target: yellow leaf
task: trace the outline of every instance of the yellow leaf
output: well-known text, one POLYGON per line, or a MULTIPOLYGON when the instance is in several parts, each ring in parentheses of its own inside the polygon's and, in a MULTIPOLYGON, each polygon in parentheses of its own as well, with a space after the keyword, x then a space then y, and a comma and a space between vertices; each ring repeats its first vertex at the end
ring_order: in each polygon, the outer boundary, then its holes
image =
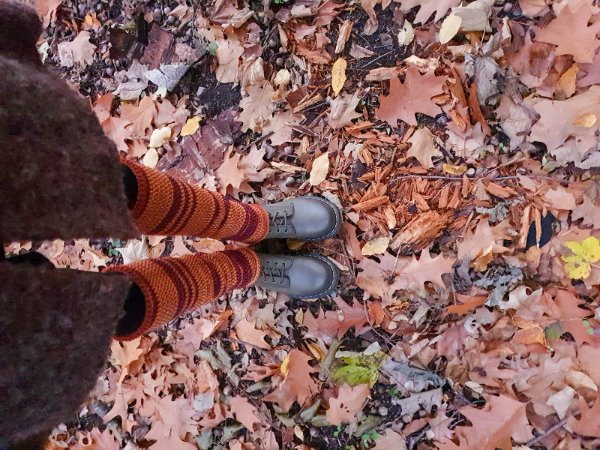
POLYGON ((583 255, 587 261, 591 263, 598 262, 600 259, 600 240, 592 236, 587 238, 582 241, 581 246, 583 251, 583 255))
POLYGON ((163 128, 153 130, 150 139, 149 147, 154 148, 160 147, 167 142, 168 142, 171 136, 171 129, 168 127, 161 127, 163 128))
POLYGON ((382 254, 387 250, 390 241, 390 237, 377 237, 367 242, 364 246, 361 251, 362 255, 367 256, 382 254))
POLYGON ((465 165, 459 166, 447 164, 444 163, 442 166, 444 172, 445 172, 452 175, 462 175, 467 171, 468 167, 465 165))
POLYGON ((441 26, 439 34, 439 39, 441 44, 445 44, 451 41, 456 35, 460 29, 462 22, 462 17, 454 14, 451 14, 445 18, 441 26))
POLYGON ((155 148, 150 148, 146 154, 144 156, 142 160, 142 163, 146 166, 153 169, 157 167, 156 166, 158 162, 159 157, 157 152, 155 148))
POLYGON ((347 63, 344 58, 340 58, 333 64, 332 71, 332 86, 334 94, 335 95, 339 94, 343 87, 345 83, 346 79, 346 73, 347 63))
POLYGON ((283 361, 280 366, 280 372, 286 379, 289 372, 289 364, 290 360, 289 359, 289 354, 283 361))
POLYGON ((199 125, 201 118, 200 116, 196 116, 189 118, 185 124, 183 126, 181 132, 181 136, 186 136, 195 134, 199 127, 199 125))
POLYGON ((321 183, 326 179, 328 173, 329 167, 329 156, 326 152, 313 161, 313 164, 309 179, 310 184, 313 186, 319 185, 321 183))
POLYGON ((600 261, 600 240, 593 236, 585 239, 580 243, 573 241, 569 241, 565 243, 565 247, 569 249, 573 254, 571 255, 562 256, 561 258, 565 263, 564 268, 570 279, 585 279, 591 274, 591 264, 600 261))
POLYGON ((582 126, 586 128, 590 128, 595 125, 597 121, 597 117, 596 115, 592 113, 582 115, 573 121, 573 125, 580 126, 582 126))

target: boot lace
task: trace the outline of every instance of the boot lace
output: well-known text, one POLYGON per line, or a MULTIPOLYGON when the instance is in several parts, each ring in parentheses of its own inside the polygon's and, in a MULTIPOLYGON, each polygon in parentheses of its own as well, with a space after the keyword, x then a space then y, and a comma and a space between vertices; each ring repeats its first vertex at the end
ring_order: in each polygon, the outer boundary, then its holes
POLYGON ((261 275, 265 281, 269 281, 273 283, 284 284, 286 277, 286 273, 285 266, 276 262, 268 262, 262 269, 261 275))
POLYGON ((282 233, 280 232, 287 233, 288 231, 288 215, 286 211, 276 211, 273 213, 269 213, 270 224, 270 228, 275 230, 278 233, 282 233))

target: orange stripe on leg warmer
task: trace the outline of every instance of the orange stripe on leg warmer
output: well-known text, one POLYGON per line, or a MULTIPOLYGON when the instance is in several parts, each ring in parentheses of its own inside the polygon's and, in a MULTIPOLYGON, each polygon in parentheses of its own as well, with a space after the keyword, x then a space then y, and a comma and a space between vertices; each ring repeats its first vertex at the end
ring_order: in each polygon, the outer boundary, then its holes
POLYGON ((132 209, 136 224, 143 234, 156 235, 190 235, 250 243, 256 243, 262 240, 268 232, 269 224, 268 213, 258 204, 244 204, 238 201, 227 199, 223 196, 175 179, 159 171, 141 165, 132 161, 122 159, 122 163, 131 169, 137 179, 137 197, 132 209))
POLYGON ((118 340, 131 340, 149 331, 160 327, 188 311, 195 309, 235 289, 243 288, 254 284, 260 273, 260 261, 258 255, 250 249, 240 249, 206 254, 197 254, 174 258, 149 259, 129 264, 110 267, 107 271, 125 273, 138 286, 142 294, 145 308, 143 320, 139 318, 140 326, 128 334, 114 336, 118 340))

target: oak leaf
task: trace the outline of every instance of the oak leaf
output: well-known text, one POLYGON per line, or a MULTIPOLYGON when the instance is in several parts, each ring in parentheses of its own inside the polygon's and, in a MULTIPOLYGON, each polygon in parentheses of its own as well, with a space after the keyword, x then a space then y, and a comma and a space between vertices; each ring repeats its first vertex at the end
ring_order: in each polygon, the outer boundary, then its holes
POLYGON ((242 184, 246 179, 244 169, 239 167, 241 155, 235 152, 231 157, 231 151, 228 151, 225 155, 224 162, 219 166, 215 172, 220 182, 220 192, 223 194, 237 194, 242 184))
POLYGON ((257 414, 258 411, 256 407, 251 404, 246 398, 238 395, 234 397, 229 401, 230 411, 234 419, 246 427, 248 430, 253 431, 256 424, 260 425, 261 421, 257 414))
POLYGON ((582 219, 582 225, 586 225, 591 226, 595 229, 600 228, 600 207, 598 206, 586 195, 582 204, 577 206, 573 211, 572 216, 572 220, 574 221, 582 219))
POLYGON ((409 263, 399 270, 397 277, 392 286, 395 290, 402 289, 416 289, 421 290, 426 282, 430 282, 442 288, 445 287, 442 277, 443 274, 452 273, 455 259, 446 257, 441 254, 433 258, 430 256, 429 249, 425 248, 422 252, 419 260, 414 255, 409 263))
POLYGON ((590 63, 594 60, 594 55, 600 43, 596 36, 600 29, 600 23, 596 22, 588 27, 591 18, 594 13, 590 3, 586 2, 579 2, 575 7, 569 3, 561 10, 557 17, 553 20, 544 28, 535 28, 536 40, 557 45, 556 52, 557 55, 573 55, 574 60, 579 63, 590 63))
POLYGON ((354 387, 344 384, 339 389, 337 396, 330 399, 329 403, 330 407, 326 412, 326 417, 329 423, 333 425, 340 425, 343 423, 352 423, 358 421, 358 416, 361 412, 364 405, 370 392, 370 388, 368 384, 361 384, 354 387))
POLYGON ((65 67, 73 67, 76 63, 82 67, 93 62, 96 46, 90 43, 91 34, 87 31, 80 31, 72 42, 65 42, 58 44, 58 54, 61 65, 65 67))
POLYGON ((376 110, 376 116, 381 119, 386 121, 392 126, 396 126, 397 120, 402 120, 410 125, 417 126, 417 121, 414 114, 421 113, 431 116, 435 116, 441 112, 440 107, 435 104, 430 98, 443 93, 443 88, 446 78, 442 76, 437 76, 431 71, 422 76, 415 65, 409 64, 407 69, 404 83, 402 83, 398 77, 392 77, 390 83, 390 90, 389 95, 380 97, 380 106, 376 110))
POLYGON ((235 327, 236 333, 241 341, 248 343, 255 346, 267 350, 272 348, 264 339, 267 334, 263 331, 256 329, 253 323, 249 322, 247 319, 243 318, 235 327))
POLYGON ((295 401, 302 405, 313 395, 317 392, 318 385, 312 379, 311 374, 318 371, 307 363, 313 358, 296 349, 292 349, 283 363, 280 369, 284 378, 274 391, 264 397, 264 401, 276 402, 286 413, 295 401))
POLYGON ((434 167, 432 159, 434 157, 439 157, 443 155, 436 147, 434 141, 435 137, 427 127, 417 129, 408 141, 408 142, 412 144, 407 153, 407 157, 415 157, 423 167, 429 169, 434 167))
POLYGON ((504 448, 511 448, 511 437, 517 442, 523 442, 531 438, 531 427, 526 415, 525 404, 504 395, 486 397, 487 403, 483 409, 479 409, 469 406, 460 409, 461 413, 467 417, 472 423, 471 427, 460 426, 455 429, 456 433, 465 438, 470 448, 477 448, 485 450, 492 450, 497 447, 504 448))
POLYGON ((333 299, 338 307, 337 311, 321 311, 315 318, 309 311, 303 316, 302 326, 309 328, 305 336, 309 338, 335 337, 340 338, 344 336, 349 329, 355 328, 357 336, 364 332, 364 327, 369 321, 369 317, 364 306, 357 301, 351 306, 339 297, 333 299))
POLYGON ((351 94, 343 94, 330 101, 330 111, 328 115, 328 122, 331 128, 336 129, 342 128, 351 124, 353 119, 359 118, 362 114, 355 111, 356 108, 361 98, 355 93, 351 94))
POLYGON ((573 417, 569 418, 569 424, 574 432, 580 435, 590 437, 600 437, 600 396, 597 395, 592 407, 588 407, 587 403, 581 395, 579 401, 579 409, 581 413, 581 417, 578 420, 573 417))
POLYGON ((400 3, 400 9, 405 13, 418 6, 420 6, 420 8, 416 15, 414 22, 416 24, 423 24, 428 21, 431 16, 435 13, 433 22, 439 21, 448 11, 451 8, 459 5, 460 0, 441 0, 437 1, 419 0, 394 0, 400 3))
POLYGON ((243 110, 240 114, 238 118, 243 124, 242 128, 243 132, 249 129, 256 132, 261 131, 266 122, 271 118, 273 112, 272 105, 272 99, 274 92, 273 88, 270 83, 263 81, 262 83, 253 85, 247 88, 247 96, 240 101, 240 106, 243 110))
POLYGON ((244 50, 237 38, 230 38, 228 39, 217 39, 215 42, 217 46, 215 51, 215 55, 219 64, 215 72, 217 79, 220 83, 232 83, 238 81, 238 73, 239 59, 244 52, 244 50))

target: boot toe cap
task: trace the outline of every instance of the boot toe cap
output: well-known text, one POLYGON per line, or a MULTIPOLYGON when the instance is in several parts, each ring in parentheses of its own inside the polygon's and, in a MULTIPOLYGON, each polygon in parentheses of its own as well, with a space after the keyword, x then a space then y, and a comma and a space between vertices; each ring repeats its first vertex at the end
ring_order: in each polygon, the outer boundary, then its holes
POLYGON ((291 289, 292 296, 296 298, 318 298, 327 296, 334 293, 339 280, 339 272, 336 266, 328 259, 319 255, 313 255, 309 256, 298 257, 290 271, 291 289))
POLYGON ((297 219, 300 225, 299 227, 305 240, 319 240, 328 238, 334 236, 340 229, 342 220, 340 211, 334 204, 327 200, 320 197, 305 197, 299 199, 295 207, 296 213, 299 217, 297 219))

